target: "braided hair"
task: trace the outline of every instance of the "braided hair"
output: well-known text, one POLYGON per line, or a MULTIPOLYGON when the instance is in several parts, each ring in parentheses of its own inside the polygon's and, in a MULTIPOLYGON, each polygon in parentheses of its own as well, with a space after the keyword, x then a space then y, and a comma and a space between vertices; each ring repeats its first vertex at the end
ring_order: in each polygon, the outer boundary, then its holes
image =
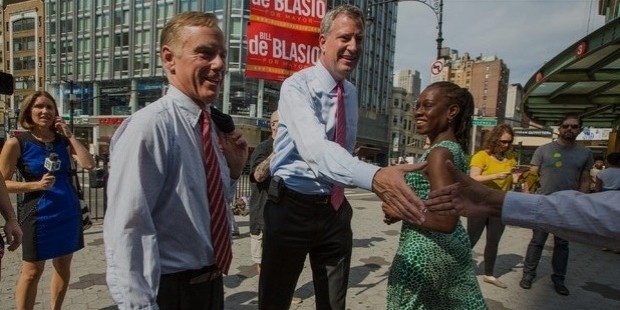
POLYGON ((455 137, 463 150, 467 151, 470 135, 471 123, 471 119, 474 109, 474 102, 472 94, 465 88, 463 88, 454 83, 446 81, 441 81, 430 84, 427 88, 438 88, 443 96, 448 99, 448 104, 457 104, 459 107, 459 112, 453 120, 454 124, 455 137))

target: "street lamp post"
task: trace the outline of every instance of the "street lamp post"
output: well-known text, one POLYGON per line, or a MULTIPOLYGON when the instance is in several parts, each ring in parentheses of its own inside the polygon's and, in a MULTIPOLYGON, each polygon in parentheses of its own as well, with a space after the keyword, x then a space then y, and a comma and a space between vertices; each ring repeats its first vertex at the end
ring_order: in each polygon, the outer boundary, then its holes
POLYGON ((385 0, 367 4, 368 5, 366 21, 369 23, 373 23, 372 7, 388 3, 409 1, 418 2, 423 4, 432 9, 436 16, 437 20, 437 29, 438 31, 436 40, 437 44, 437 55, 436 59, 440 59, 443 39, 442 27, 443 21, 443 0, 385 0))

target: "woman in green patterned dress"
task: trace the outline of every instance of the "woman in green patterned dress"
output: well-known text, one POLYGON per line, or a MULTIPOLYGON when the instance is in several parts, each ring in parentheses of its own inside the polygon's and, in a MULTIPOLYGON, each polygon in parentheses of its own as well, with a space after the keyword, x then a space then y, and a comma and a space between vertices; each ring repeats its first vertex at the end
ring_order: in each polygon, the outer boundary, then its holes
MULTIPOLYGON (((442 216, 427 212, 427 220, 421 225, 403 222, 398 249, 392 264, 388 280, 387 299, 387 309, 399 310, 414 309, 487 309, 474 273, 468 237, 457 216, 442 216)), ((427 199, 430 190, 446 186, 456 182, 445 166, 445 160, 452 160, 462 171, 466 172, 468 164, 463 151, 466 147, 469 136, 470 122, 474 107, 473 98, 468 90, 450 82, 437 82, 428 86, 419 97, 415 112, 415 122, 418 133, 427 135, 431 145, 420 159, 429 163, 423 172, 414 172, 406 175, 407 182, 421 199, 427 199)), ((390 223, 397 220, 392 214, 386 214, 386 222, 390 223)))

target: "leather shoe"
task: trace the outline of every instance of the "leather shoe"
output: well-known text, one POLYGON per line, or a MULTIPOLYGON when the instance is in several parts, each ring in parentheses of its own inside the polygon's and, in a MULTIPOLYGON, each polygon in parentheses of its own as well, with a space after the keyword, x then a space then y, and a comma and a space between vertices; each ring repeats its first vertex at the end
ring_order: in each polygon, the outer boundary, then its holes
POLYGON ((527 278, 522 278, 522 279, 519 283, 520 287, 524 289, 531 289, 532 280, 527 278))
POLYGON ((567 288, 564 284, 560 283, 554 283, 554 288, 557 293, 561 295, 565 295, 565 296, 570 294, 569 290, 567 288))

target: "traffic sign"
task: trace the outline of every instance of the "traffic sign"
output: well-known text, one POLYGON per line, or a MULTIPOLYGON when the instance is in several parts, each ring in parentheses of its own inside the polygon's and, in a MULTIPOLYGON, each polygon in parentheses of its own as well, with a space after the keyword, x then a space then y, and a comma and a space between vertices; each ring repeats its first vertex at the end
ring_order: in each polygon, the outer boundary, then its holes
POLYGON ((496 126, 497 124, 497 119, 495 118, 472 118, 472 125, 475 126, 489 127, 496 126))
POLYGON ((433 62, 431 66, 431 71, 432 75, 438 75, 442 72, 444 68, 444 64, 443 60, 437 60, 433 62))

